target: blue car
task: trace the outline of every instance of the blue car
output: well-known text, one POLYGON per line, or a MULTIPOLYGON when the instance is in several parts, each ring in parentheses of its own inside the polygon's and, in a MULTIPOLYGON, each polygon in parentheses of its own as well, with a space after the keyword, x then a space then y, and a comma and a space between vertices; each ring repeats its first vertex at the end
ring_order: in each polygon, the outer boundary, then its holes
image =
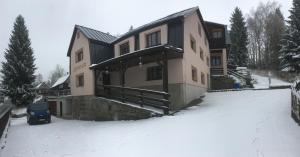
POLYGON ((48 103, 46 102, 39 102, 31 104, 27 107, 27 123, 30 125, 35 124, 39 122, 45 122, 50 123, 51 121, 51 115, 49 109, 48 103))

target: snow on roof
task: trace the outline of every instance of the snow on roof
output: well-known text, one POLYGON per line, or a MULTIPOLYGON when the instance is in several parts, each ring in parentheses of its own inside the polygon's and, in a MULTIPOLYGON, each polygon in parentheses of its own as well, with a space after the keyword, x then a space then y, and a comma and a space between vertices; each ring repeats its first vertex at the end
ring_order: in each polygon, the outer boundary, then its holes
POLYGON ((63 83, 69 78, 69 74, 67 75, 66 75, 62 77, 61 77, 53 84, 51 88, 55 87, 63 83))
POLYGON ((43 82, 39 84, 35 87, 36 89, 40 88, 43 83, 43 82))
POLYGON ((299 59, 300 58, 300 54, 296 55, 295 55, 291 58, 295 59, 299 59))
POLYGON ((42 82, 33 88, 37 89, 48 89, 49 87, 45 82, 42 82))

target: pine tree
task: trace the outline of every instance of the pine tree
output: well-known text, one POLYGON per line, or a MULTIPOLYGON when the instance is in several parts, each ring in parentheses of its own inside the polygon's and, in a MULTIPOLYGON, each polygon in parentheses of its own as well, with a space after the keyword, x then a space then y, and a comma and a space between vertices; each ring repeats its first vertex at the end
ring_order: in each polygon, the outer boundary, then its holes
POLYGON ((247 42, 248 44, 247 30, 246 23, 241 10, 237 7, 236 7, 234 11, 230 20, 231 24, 231 29, 230 33, 231 45, 229 57, 229 64, 240 66, 247 66, 248 61, 248 57, 247 42))
POLYGON ((6 95, 10 97, 13 103, 18 106, 21 105, 26 105, 31 102, 34 97, 33 93, 30 90, 35 79, 34 73, 36 68, 34 63, 35 59, 33 55, 33 50, 31 47, 31 43, 29 37, 28 29, 26 28, 24 19, 20 14, 16 19, 11 36, 9 40, 8 49, 5 50, 5 57, 6 61, 2 62, 2 66, 1 73, 3 74, 2 83, 5 90, 6 88, 6 95))
POLYGON ((290 11, 290 15, 288 18, 290 19, 286 22, 288 23, 287 28, 284 35, 283 39, 281 41, 281 47, 280 52, 281 54, 280 59, 281 69, 285 71, 296 72, 300 72, 300 0, 293 0, 293 6, 290 11))
POLYGON ((280 45, 280 41, 282 38, 284 32, 285 26, 284 18, 280 9, 281 8, 276 8, 272 13, 271 11, 267 17, 265 28, 265 36, 266 40, 265 51, 265 63, 267 68, 275 70, 278 70, 279 66, 279 57, 280 53, 279 52, 281 48, 280 45))

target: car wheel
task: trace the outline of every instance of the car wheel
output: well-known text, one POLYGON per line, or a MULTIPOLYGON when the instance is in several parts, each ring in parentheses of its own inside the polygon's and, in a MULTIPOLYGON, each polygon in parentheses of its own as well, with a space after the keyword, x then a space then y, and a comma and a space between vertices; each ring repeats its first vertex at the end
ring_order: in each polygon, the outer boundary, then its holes
POLYGON ((32 120, 29 119, 27 122, 30 126, 31 125, 33 124, 32 121, 32 120))

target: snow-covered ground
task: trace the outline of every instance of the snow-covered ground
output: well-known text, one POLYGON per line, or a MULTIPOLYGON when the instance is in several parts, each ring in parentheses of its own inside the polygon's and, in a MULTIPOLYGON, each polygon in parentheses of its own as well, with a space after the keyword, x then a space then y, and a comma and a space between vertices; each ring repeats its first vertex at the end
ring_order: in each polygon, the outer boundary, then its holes
MULTIPOLYGON (((255 89, 262 89, 269 88, 269 78, 267 77, 254 74, 252 74, 252 77, 255 81, 254 85, 253 83, 255 89)), ((291 83, 286 82, 275 78, 271 78, 271 86, 282 86, 291 85, 291 83)))
POLYGON ((252 157, 256 156, 261 157, 300 157, 300 127, 294 122, 290 116, 290 89, 282 89, 280 90, 270 90, 248 91, 208 93, 204 101, 199 105, 180 112, 173 116, 167 116, 136 121, 93 122, 89 121, 67 120, 58 119, 53 117, 53 122, 50 124, 30 126, 26 124, 26 119, 13 119, 9 132, 6 146, 2 153, 2 157, 84 157, 82 156, 95 157, 103 156, 111 157, 118 156, 122 157, 126 156, 161 157, 169 156, 176 157, 252 157))

